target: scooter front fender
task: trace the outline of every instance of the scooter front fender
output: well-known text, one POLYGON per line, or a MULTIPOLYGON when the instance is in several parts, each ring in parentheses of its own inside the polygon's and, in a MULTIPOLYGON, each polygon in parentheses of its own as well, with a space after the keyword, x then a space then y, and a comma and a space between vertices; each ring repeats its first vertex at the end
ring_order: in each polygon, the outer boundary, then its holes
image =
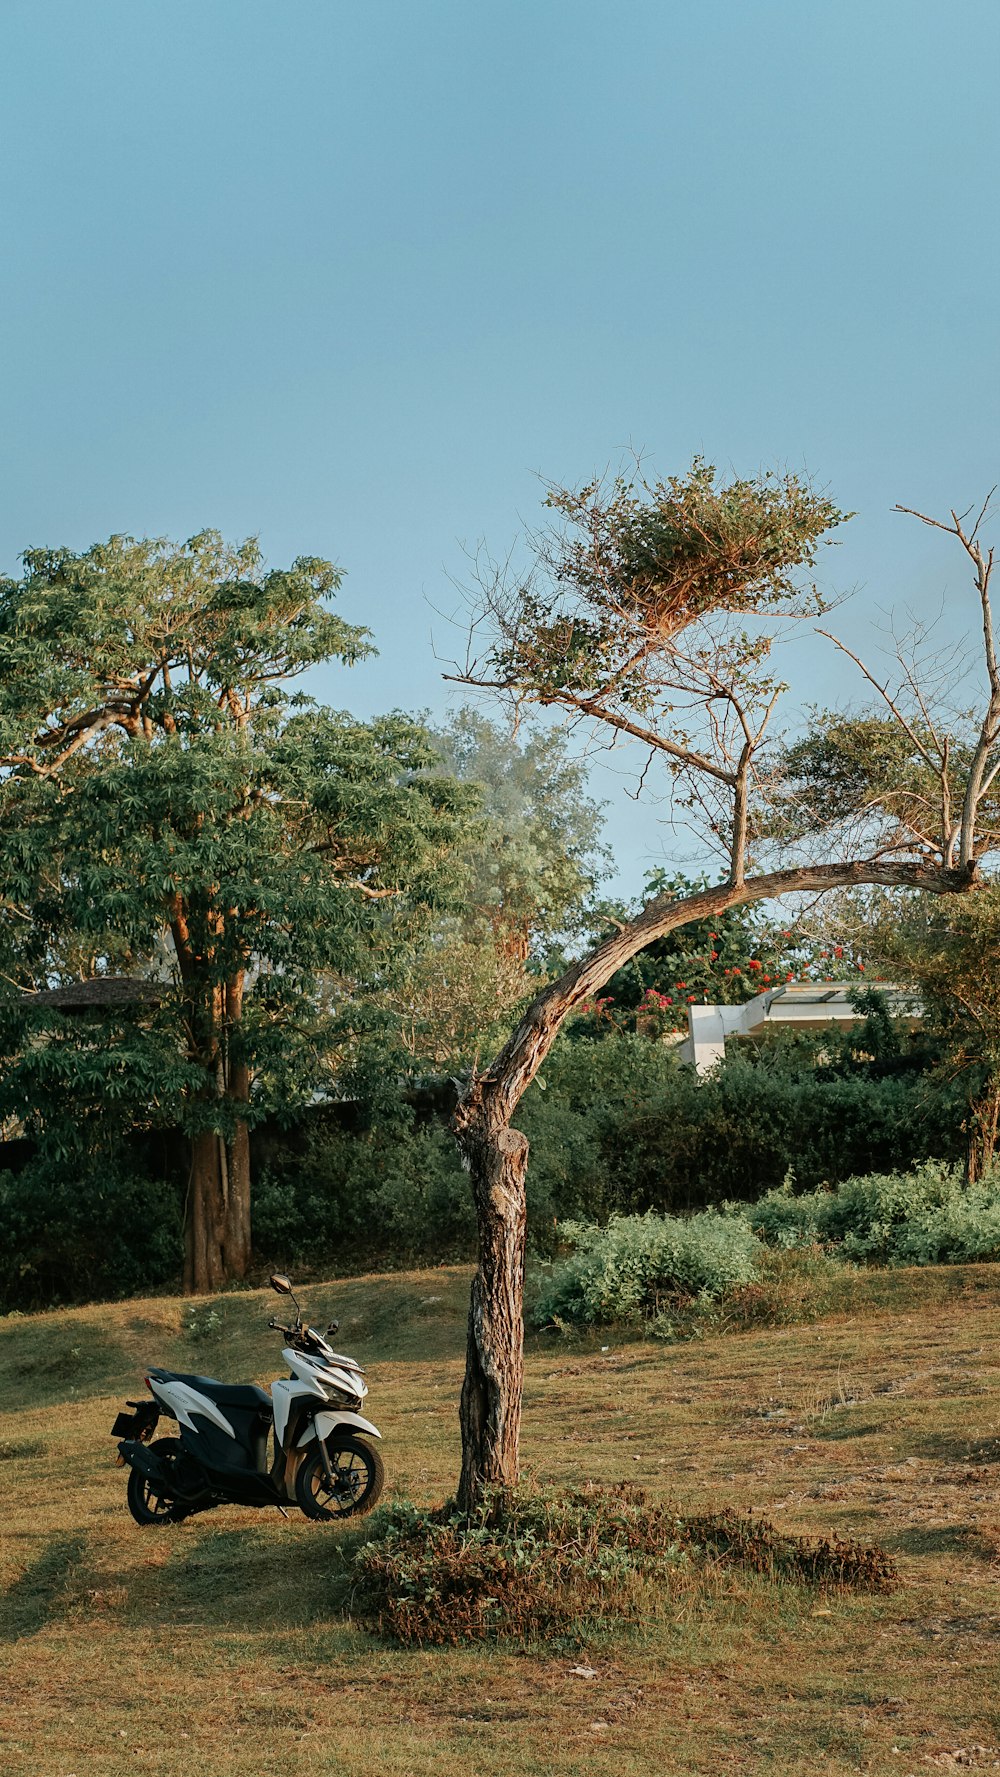
POLYGON ((353 1431, 360 1431, 381 1440, 381 1434, 373 1424, 358 1414, 350 1411, 317 1413, 313 1421, 305 1428, 297 1443, 297 1448, 302 1448, 315 1438, 317 1434, 326 1440, 338 1429, 343 1428, 353 1431))

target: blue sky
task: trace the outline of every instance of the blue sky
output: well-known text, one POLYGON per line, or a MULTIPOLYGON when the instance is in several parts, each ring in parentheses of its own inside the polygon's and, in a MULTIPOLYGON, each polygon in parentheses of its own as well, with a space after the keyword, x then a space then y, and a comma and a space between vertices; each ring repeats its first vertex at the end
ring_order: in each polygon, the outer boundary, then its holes
MULTIPOLYGON (((572 484, 637 448, 664 474, 684 467, 696 452, 745 474, 772 463, 807 472, 858 515, 827 562, 834 582, 860 588, 841 623, 860 642, 876 609, 907 602, 926 613, 964 586, 960 562, 929 532, 890 513, 895 500, 942 509, 981 498, 999 474, 995 79, 1000 9, 987 1, 719 0, 710 7, 656 0, 508 0, 486 8, 463 0, 170 1, 5 0, 0 10, 3 395, 0 567, 11 573, 25 545, 85 545, 116 530, 184 537, 209 524, 233 536, 256 532, 275 562, 303 552, 332 556, 347 570, 341 609, 375 629, 381 659, 321 689, 357 711, 446 706, 431 630, 442 654, 454 645, 434 611, 455 603, 451 581, 480 537, 500 554, 539 512, 539 475, 572 484)), ((676 848, 653 814, 629 803, 619 777, 598 771, 625 888, 676 848)), ((838 693, 834 668, 802 661, 794 704, 838 693)))

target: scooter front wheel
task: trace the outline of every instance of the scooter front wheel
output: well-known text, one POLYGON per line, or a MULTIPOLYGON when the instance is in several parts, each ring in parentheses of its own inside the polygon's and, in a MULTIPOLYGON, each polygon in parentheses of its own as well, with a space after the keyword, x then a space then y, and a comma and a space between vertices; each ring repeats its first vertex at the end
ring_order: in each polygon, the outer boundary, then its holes
POLYGON ((343 1436, 335 1443, 328 1440, 327 1447, 333 1484, 328 1481, 322 1454, 318 1446, 303 1459, 296 1474, 295 1489, 297 1502, 304 1514, 311 1518, 328 1521, 363 1515, 372 1510, 382 1493, 385 1478, 383 1462, 379 1451, 365 1440, 354 1436, 343 1436))

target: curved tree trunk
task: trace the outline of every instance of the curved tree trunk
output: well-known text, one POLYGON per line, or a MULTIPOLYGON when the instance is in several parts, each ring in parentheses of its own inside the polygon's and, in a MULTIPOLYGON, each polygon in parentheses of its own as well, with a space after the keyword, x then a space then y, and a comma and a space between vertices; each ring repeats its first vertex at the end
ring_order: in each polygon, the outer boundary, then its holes
POLYGON ((975 885, 975 869, 865 861, 791 869, 706 890, 680 900, 661 895, 649 903, 635 920, 601 944, 538 995, 489 1069, 473 1078, 455 1113, 453 1126, 472 1184, 479 1234, 479 1260, 470 1305, 465 1379, 461 1397, 462 1465, 458 1496, 462 1510, 472 1509, 488 1485, 516 1485, 523 1377, 523 1298, 528 1142, 511 1124, 517 1105, 549 1052, 567 1015, 601 988, 632 957, 667 932, 740 905, 799 892, 813 892, 870 883, 945 893, 967 892, 975 885))
POLYGON ((523 1369, 523 1293, 526 1227, 525 1181, 528 1156, 527 1137, 492 1117, 489 1100, 474 1092, 457 1113, 458 1138, 471 1175, 480 1234, 479 1262, 470 1302, 467 1367, 460 1402, 463 1462, 457 1498, 462 1509, 470 1509, 487 1486, 513 1486, 517 1479, 523 1369))

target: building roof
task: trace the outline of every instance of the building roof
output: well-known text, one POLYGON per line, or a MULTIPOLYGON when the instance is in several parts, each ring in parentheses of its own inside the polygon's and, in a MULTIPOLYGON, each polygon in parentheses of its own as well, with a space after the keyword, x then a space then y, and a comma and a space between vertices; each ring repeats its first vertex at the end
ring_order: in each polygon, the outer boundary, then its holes
POLYGON ((70 1012, 82 1011, 94 1008, 110 1008, 145 1005, 152 1007, 159 1003, 163 992, 162 985, 145 979, 119 976, 98 976, 37 992, 23 992, 18 996, 22 1004, 70 1012))
POLYGON ((708 1071, 723 1057, 727 1038, 762 1034, 778 1026, 802 1029, 820 1029, 833 1023, 849 1023, 863 1019, 866 1014, 857 1012, 850 997, 861 987, 874 984, 886 996, 891 1014, 918 1023, 923 1011, 918 997, 912 992, 887 983, 869 983, 855 981, 790 983, 767 991, 738 1006, 695 1004, 688 1006, 688 1033, 680 1048, 681 1059, 693 1063, 700 1074, 708 1071))

